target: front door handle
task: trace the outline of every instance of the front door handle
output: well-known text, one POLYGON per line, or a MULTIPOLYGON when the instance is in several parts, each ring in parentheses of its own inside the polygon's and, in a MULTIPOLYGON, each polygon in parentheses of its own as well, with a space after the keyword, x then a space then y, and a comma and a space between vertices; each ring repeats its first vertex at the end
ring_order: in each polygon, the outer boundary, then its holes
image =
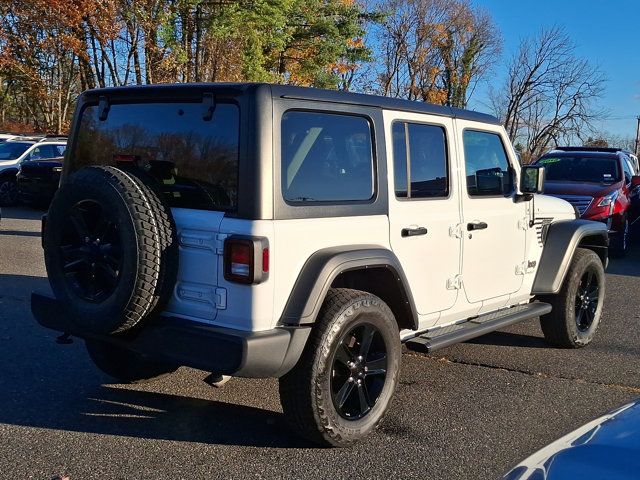
POLYGON ((488 224, 485 222, 471 222, 467 224, 467 230, 469 231, 480 230, 488 228, 488 224))
POLYGON ((401 231, 401 236, 404 237, 409 237, 413 236, 424 235, 428 232, 427 228, 423 227, 418 227, 416 228, 403 228, 401 231))

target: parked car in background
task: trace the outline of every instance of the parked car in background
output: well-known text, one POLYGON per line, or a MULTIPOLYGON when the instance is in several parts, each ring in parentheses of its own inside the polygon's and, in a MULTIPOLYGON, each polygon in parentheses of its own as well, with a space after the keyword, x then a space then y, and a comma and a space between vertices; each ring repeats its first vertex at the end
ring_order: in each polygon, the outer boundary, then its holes
POLYGON ((16 137, 16 135, 8 133, 0 133, 0 144, 5 142, 10 139, 16 137))
POLYGON ((62 156, 66 148, 66 137, 33 137, 19 136, 10 139, 0 144, 0 206, 11 206, 16 204, 18 200, 18 192, 16 175, 21 166, 26 162, 38 160, 57 158, 62 156))
POLYGON ((53 198, 58 188, 63 165, 63 157, 48 159, 27 161, 21 165, 16 176, 18 195, 18 201, 23 204, 29 205, 35 207, 47 207, 53 198))
POLYGON ((628 251, 630 243, 630 225, 637 219, 632 199, 637 196, 640 179, 635 173, 630 163, 628 154, 616 149, 587 147, 558 147, 539 158, 534 164, 544 166, 546 174, 545 193, 569 201, 576 209, 581 218, 605 223, 610 233, 611 253, 617 256, 624 256, 628 251))
POLYGON ((593 480, 597 479, 618 480, 626 480, 637 479, 640 471, 640 400, 636 400, 581 427, 543 448, 519 464, 504 476, 503 480, 568 480, 572 479, 593 480))
POLYGON ((640 173, 640 165, 639 160, 637 156, 631 153, 628 153, 629 160, 636 175, 640 173))

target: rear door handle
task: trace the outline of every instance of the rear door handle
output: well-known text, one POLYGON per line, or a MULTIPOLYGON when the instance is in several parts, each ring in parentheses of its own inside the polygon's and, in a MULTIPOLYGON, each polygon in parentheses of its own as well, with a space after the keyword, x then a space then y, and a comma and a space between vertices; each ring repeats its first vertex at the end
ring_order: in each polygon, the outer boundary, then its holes
POLYGON ((423 227, 418 227, 416 228, 403 228, 401 231, 401 236, 404 237, 409 237, 413 236, 424 235, 428 232, 427 228, 423 227))
POLYGON ((488 228, 488 224, 485 222, 471 222, 467 224, 467 230, 469 231, 480 230, 488 228))

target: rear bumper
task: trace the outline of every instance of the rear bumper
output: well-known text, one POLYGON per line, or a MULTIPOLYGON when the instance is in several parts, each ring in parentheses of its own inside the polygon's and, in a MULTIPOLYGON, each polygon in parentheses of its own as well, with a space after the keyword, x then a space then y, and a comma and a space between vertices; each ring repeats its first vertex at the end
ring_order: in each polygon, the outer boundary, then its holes
POLYGON ((250 332, 212 326, 174 317, 158 317, 147 320, 143 328, 128 337, 95 334, 78 329, 69 319, 62 304, 55 299, 38 293, 33 293, 31 299, 32 313, 41 326, 57 331, 65 332, 77 337, 102 340, 171 364, 196 368, 219 374, 257 378, 282 376, 296 364, 303 350, 310 331, 310 327, 279 327, 268 331, 250 332))

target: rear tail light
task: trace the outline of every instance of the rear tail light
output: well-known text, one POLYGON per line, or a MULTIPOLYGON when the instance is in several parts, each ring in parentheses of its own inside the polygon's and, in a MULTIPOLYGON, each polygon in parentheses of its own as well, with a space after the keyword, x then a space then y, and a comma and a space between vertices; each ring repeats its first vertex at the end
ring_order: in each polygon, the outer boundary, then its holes
POLYGON ((245 284, 257 284, 263 282, 268 278, 269 265, 269 252, 268 243, 265 238, 233 235, 226 239, 224 245, 224 276, 225 280, 245 284))

